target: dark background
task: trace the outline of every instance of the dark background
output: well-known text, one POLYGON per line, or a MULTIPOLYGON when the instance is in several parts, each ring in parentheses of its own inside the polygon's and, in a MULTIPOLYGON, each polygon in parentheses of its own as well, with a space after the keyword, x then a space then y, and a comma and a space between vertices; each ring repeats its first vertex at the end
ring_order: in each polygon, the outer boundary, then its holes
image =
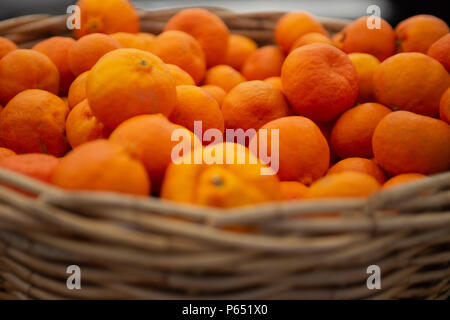
MULTIPOLYGON (((423 0, 419 1, 377 0, 166 0, 132 0, 135 6, 141 8, 155 9, 160 8, 187 6, 213 6, 224 7, 238 12, 261 11, 281 11, 304 10, 308 11, 316 15, 340 18, 345 18, 354 19, 366 14, 366 8, 372 4, 378 5, 381 9, 381 16, 388 21, 394 26, 400 21, 410 16, 421 13, 426 13, 435 15, 449 23, 449 18, 448 1, 423 0)), ((76 3, 76 0, 0 0, 0 20, 23 15, 37 13, 64 14, 68 5, 76 3)))

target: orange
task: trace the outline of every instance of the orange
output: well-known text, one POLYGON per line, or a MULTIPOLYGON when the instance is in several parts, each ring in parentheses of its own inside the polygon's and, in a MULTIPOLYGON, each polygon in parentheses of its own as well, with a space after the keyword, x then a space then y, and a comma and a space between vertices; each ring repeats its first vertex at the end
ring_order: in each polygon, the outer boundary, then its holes
POLYGON ((201 135, 208 129, 216 128, 223 133, 224 129, 224 119, 219 105, 216 100, 202 89, 195 86, 182 85, 176 87, 177 99, 177 103, 175 108, 171 114, 169 120, 190 130, 196 133, 194 130, 194 121, 201 121, 202 130, 201 135))
MULTIPOLYGON (((178 202, 226 208, 236 207, 280 200, 280 183, 275 175, 261 175, 261 168, 268 168, 261 163, 242 145, 230 143, 221 143, 207 146, 203 153, 203 159, 207 158, 211 154, 223 154, 218 158, 223 164, 207 164, 204 160, 202 164, 172 163, 168 166, 162 188, 161 198, 178 202), (242 164, 235 162, 229 164, 225 162, 227 155, 234 156, 234 160, 243 157, 247 160, 242 164)), ((191 159, 189 154, 181 159, 191 159)))
POLYGON ((150 192, 150 181, 146 173, 144 166, 138 161, 134 159, 120 146, 106 140, 96 140, 84 144, 76 148, 67 154, 61 161, 55 171, 52 179, 52 183, 57 186, 65 189, 78 190, 110 191, 115 192, 147 196, 150 192))
POLYGON ((30 153, 29 154, 13 155, 6 158, 0 159, 0 168, 6 169, 18 173, 25 175, 32 178, 40 180, 44 182, 50 183, 55 170, 59 164, 60 160, 52 155, 30 153))
POLYGON ((442 96, 440 102, 440 119, 450 124, 450 88, 446 90, 442 96))
POLYGON ((193 37, 187 33, 180 31, 174 30, 172 31, 167 31, 162 33, 155 38, 152 48, 152 53, 161 58, 165 63, 174 64, 181 68, 191 75, 191 76, 197 84, 203 79, 206 69, 206 62, 204 54, 198 41, 193 37))
POLYGON ((86 84, 89 71, 86 71, 78 76, 72 83, 70 86, 68 94, 68 104, 70 109, 72 109, 86 98, 86 84))
POLYGON ((290 115, 291 111, 283 94, 280 90, 265 82, 259 80, 255 80, 242 83, 233 88, 226 96, 222 105, 222 110, 226 128, 235 129, 244 129, 242 130, 253 129, 258 130, 261 126, 270 121, 290 115))
MULTIPOLYGON (((194 139, 198 140, 193 133, 178 125, 173 124, 165 117, 160 114, 155 115, 144 115, 135 117, 125 121, 113 131, 110 137, 110 141, 119 144, 142 161, 152 182, 152 187, 154 192, 159 192, 160 187, 167 167, 172 160, 172 153, 174 148, 179 142, 176 140, 172 140, 172 135, 176 129, 183 129, 191 140, 191 146, 194 147, 194 139)), ((202 145, 199 141, 195 145, 202 145)))
POLYGON ((380 185, 374 177, 364 173, 351 171, 344 172, 328 175, 320 179, 312 184, 304 196, 304 199, 325 198, 360 198, 369 196, 380 189, 380 185))
POLYGON ((396 53, 396 36, 394 31, 388 22, 380 18, 380 28, 374 28, 370 29, 367 25, 371 23, 371 17, 363 16, 349 24, 340 32, 341 36, 336 39, 338 42, 338 47, 347 53, 351 53, 355 52, 371 54, 381 61, 382 61, 396 53))
POLYGON ((332 122, 316 122, 316 124, 319 128, 326 139, 329 146, 330 152, 330 164, 333 164, 339 161, 340 159, 333 147, 331 143, 331 135, 333 127, 334 127, 335 121, 330 121, 332 122))
POLYGON ((6 38, 2 37, 0 37, 0 59, 4 57, 5 55, 14 50, 18 49, 17 45, 12 41, 6 38))
POLYGON ((368 158, 373 156, 372 145, 372 139, 373 133, 379 122, 392 111, 388 108, 378 103, 365 103, 348 110, 341 115, 336 121, 331 133, 331 143, 335 151, 341 158, 354 157, 359 157, 368 158))
POLYGON ((15 155, 17 154, 13 151, 7 148, 0 147, 0 160, 11 156, 15 155))
POLYGON ((290 12, 283 15, 278 21, 275 28, 275 38, 276 42, 285 52, 289 52, 291 48, 295 41, 308 33, 317 32, 322 34, 327 35, 326 31, 320 23, 313 16, 306 12, 302 11, 295 12, 290 12))
POLYGON ((231 34, 229 37, 227 51, 224 63, 236 69, 236 70, 240 70, 246 60, 252 53, 256 51, 258 47, 255 41, 245 36, 237 34, 231 34))
POLYGON ((358 96, 358 79, 356 71, 350 59, 340 50, 331 45, 320 43, 314 43, 296 49, 289 54, 283 65, 281 77, 283 86, 283 91, 295 113, 306 116, 314 121, 325 122, 330 121, 337 117, 339 114, 353 106, 358 96))
POLYGON ((75 43, 69 52, 69 65, 70 69, 75 76, 77 76, 84 72, 89 71, 97 62, 102 56, 111 51, 121 48, 120 43, 110 36, 98 33, 94 33, 83 37, 75 43))
POLYGON ((221 106, 226 95, 226 93, 221 87, 214 85, 204 85, 200 87, 209 94, 216 100, 219 105, 220 106, 221 106))
POLYGON ((427 55, 437 60, 445 67, 448 72, 450 72, 450 34, 447 34, 432 44, 428 50, 427 55))
POLYGON ((151 52, 152 47, 155 36, 149 33, 136 33, 118 32, 109 35, 120 43, 123 48, 133 48, 151 52))
POLYGON ((391 178, 383 184, 382 189, 384 189, 403 184, 420 179, 425 178, 426 178, 426 175, 415 173, 407 173, 405 174, 400 174, 395 176, 391 178))
POLYGON ((373 137, 372 144, 376 162, 384 169, 390 173, 395 175, 403 173, 413 173, 430 174, 445 171, 450 169, 450 126, 443 121, 405 111, 398 111, 389 114, 382 119, 375 130, 373 137))
POLYGON ((301 183, 296 181, 282 181, 280 182, 281 192, 281 200, 287 201, 288 200, 295 200, 302 199, 305 194, 308 190, 308 187, 301 183))
POLYGON ((265 82, 270 84, 282 91, 283 90, 282 85, 281 77, 271 77, 264 79, 265 82))
POLYGON ((343 50, 343 46, 344 36, 342 32, 336 32, 331 38, 332 41, 334 46, 335 46, 341 50, 343 50))
POLYGON ((283 63, 285 57, 283 51, 279 47, 273 46, 263 46, 251 54, 246 60, 242 67, 241 71, 243 76, 248 80, 263 80, 267 78, 276 76, 280 76, 283 63))
POLYGON ((432 58, 420 53, 400 53, 384 61, 376 70, 373 77, 375 94, 377 101, 395 110, 405 110, 420 114, 434 117, 439 114, 439 105, 440 99, 445 90, 450 86, 450 76, 442 65, 437 61, 432 58))
POLYGON ((380 61, 375 57, 369 54, 363 53, 349 53, 348 56, 352 62, 356 70, 358 77, 359 89, 359 93, 357 101, 361 103, 375 101, 375 98, 373 86, 373 76, 377 68, 380 64, 380 61))
POLYGON ((64 155, 68 147, 65 135, 65 119, 69 109, 62 99, 46 91, 35 89, 30 89, 20 93, 10 101, 0 115, 0 145, 10 149, 18 153, 47 153, 56 156, 60 156, 64 155))
POLYGON ((322 33, 315 32, 311 32, 304 35, 297 39, 293 44, 290 50, 288 51, 291 51, 302 46, 309 44, 318 42, 320 43, 324 43, 332 45, 334 45, 333 41, 326 35, 322 33))
POLYGON ((0 60, 0 104, 4 105, 20 92, 29 89, 41 89, 56 94, 59 92, 59 73, 57 68, 50 58, 43 54, 34 50, 24 49, 19 49, 10 52, 0 60))
POLYGON ((76 42, 72 38, 64 37, 53 37, 46 40, 40 42, 32 48, 44 54, 49 57, 58 69, 60 78, 60 85, 59 91, 60 95, 67 95, 70 86, 72 82, 75 78, 68 65, 68 59, 69 51, 76 42))
POLYGON ((79 0, 77 3, 80 9, 81 17, 81 28, 73 30, 78 39, 87 34, 94 33, 104 33, 109 34, 119 32, 124 32, 135 33, 139 32, 139 21, 137 13, 133 7, 131 1, 125 0, 104 0, 100 1, 96 0, 79 0))
POLYGON ((223 21, 216 15, 204 9, 199 8, 183 9, 173 16, 166 24, 164 31, 173 30, 178 30, 183 31, 193 36, 200 44, 205 55, 208 67, 211 67, 225 62, 229 37, 229 30, 223 21))
POLYGON ((328 170, 327 174, 334 174, 349 171, 359 172, 367 174, 373 177, 382 185, 387 179, 385 174, 383 171, 373 160, 369 159, 353 157, 354 158, 347 158, 340 161, 334 165, 328 170))
POLYGON ((107 127, 112 129, 116 127, 122 122, 137 115, 162 113, 167 116, 171 113, 176 104, 176 98, 175 83, 166 66, 158 57, 150 53, 136 49, 120 49, 108 53, 99 61, 89 73, 86 86, 87 96, 92 111, 95 117, 107 127))
POLYGON ((271 156, 271 149, 278 150, 279 154, 279 166, 278 175, 281 181, 297 181, 307 185, 324 175, 329 166, 329 148, 326 140, 317 125, 307 118, 299 116, 291 116, 277 119, 269 122, 262 126, 255 137, 250 142, 250 146, 258 141, 263 129, 267 129, 267 150, 264 142, 260 141, 259 152, 271 156), (275 141, 276 145, 272 146, 272 134, 278 132, 279 140, 275 141), (271 131, 276 128, 279 131, 271 131))
POLYGON ((404 20, 398 24, 395 30, 399 43, 399 51, 404 52, 417 52, 426 53, 430 46, 441 37, 449 33, 449 27, 444 21, 432 15, 420 14, 404 20))
POLYGON ((108 130, 98 120, 92 113, 87 99, 85 99, 72 109, 69 114, 66 121, 66 127, 67 139, 70 145, 74 148, 82 144, 90 141, 108 137, 108 130))
POLYGON ((231 67, 227 65, 217 65, 207 70, 206 75, 204 80, 204 84, 209 85, 215 85, 220 87, 226 92, 230 91, 233 88, 240 83, 246 81, 242 74, 237 71, 231 67))
POLYGON ((172 64, 165 64, 168 69, 174 81, 176 86, 181 85, 195 85, 195 83, 192 77, 185 71, 176 65, 172 64))

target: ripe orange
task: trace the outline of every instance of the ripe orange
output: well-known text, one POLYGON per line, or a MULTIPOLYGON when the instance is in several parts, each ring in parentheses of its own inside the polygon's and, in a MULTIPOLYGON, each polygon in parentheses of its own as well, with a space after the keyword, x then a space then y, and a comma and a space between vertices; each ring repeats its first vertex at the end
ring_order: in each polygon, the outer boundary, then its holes
POLYGON ((204 85, 200 87, 209 94, 216 100, 220 107, 222 107, 221 106, 226 95, 226 93, 221 87, 214 85, 204 85))
POLYGON ((248 57, 254 52, 258 49, 256 42, 249 38, 245 36, 237 34, 231 34, 229 37, 227 51, 224 63, 236 69, 236 70, 240 70, 248 57))
POLYGON ((174 64, 181 68, 191 75, 191 76, 197 84, 203 79, 206 69, 206 63, 205 56, 199 43, 196 39, 187 33, 181 31, 173 30, 171 31, 167 31, 162 33, 155 38, 152 48, 152 53, 158 56, 166 63, 174 64))
POLYGON ((337 117, 339 114, 353 106, 358 96, 358 80, 356 71, 351 61, 346 54, 333 46, 321 43, 314 43, 296 49, 289 54, 283 65, 281 77, 283 86, 283 91, 295 113, 306 116, 314 121, 325 122, 330 121, 337 117))
POLYGON ((432 15, 420 14, 404 20, 398 24, 395 30, 399 43, 399 51, 404 52, 417 52, 426 53, 431 45, 440 38, 450 32, 448 25, 442 20, 432 15))
POLYGON ((430 174, 445 171, 450 169, 450 126, 443 121, 405 111, 397 111, 389 114, 380 121, 373 135, 372 144, 376 162, 383 168, 391 174, 412 173, 430 174))
POLYGON ((86 84, 89 71, 86 71, 78 76, 72 83, 70 86, 68 94, 68 104, 70 109, 72 109, 86 98, 86 84))
POLYGON ((0 147, 0 160, 11 156, 15 155, 17 154, 13 151, 7 148, 0 147))
POLYGON ((352 62, 355 68, 358 75, 359 93, 357 101, 361 103, 375 101, 375 98, 373 86, 373 76, 376 70, 380 64, 380 61, 375 57, 369 54, 363 53, 349 53, 348 56, 352 62))
POLYGON ((108 53, 99 61, 89 73, 86 86, 87 96, 93 114, 107 127, 111 129, 116 127, 122 122, 137 115, 162 113, 167 116, 171 113, 176 104, 176 98, 175 83, 166 66, 158 57, 150 53, 136 49, 120 49, 108 53))
POLYGON ((220 87, 226 92, 230 91, 233 88, 240 83, 246 81, 242 74, 237 71, 231 67, 227 65, 218 65, 207 70, 205 79, 203 84, 210 85, 215 85, 220 87))
POLYGON ((272 85, 282 91, 283 91, 282 83, 281 78, 281 77, 271 77, 264 79, 264 82, 268 83, 272 85))
POLYGON ((316 32, 327 35, 326 31, 320 23, 313 16, 306 12, 302 11, 296 12, 290 12, 283 15, 278 21, 275 28, 275 38, 276 42, 285 52, 289 52, 292 46, 296 40, 300 38, 307 33, 316 32))
POLYGON ((326 139, 329 146, 330 152, 330 164, 333 164, 339 161, 340 159, 333 147, 331 143, 331 135, 333 127, 334 127, 335 121, 330 121, 332 122, 316 122, 316 124, 319 128, 326 139))
POLYGON ((441 97, 444 92, 450 85, 450 76, 442 65, 437 61, 432 58, 420 53, 400 53, 382 62, 375 72, 373 80, 374 84, 375 96, 379 102, 395 110, 405 110, 424 115, 435 117, 439 114, 439 102, 441 97))
POLYGON ((60 160, 52 155, 30 153, 29 154, 13 155, 6 158, 0 159, 0 167, 18 173, 40 180, 44 182, 50 183, 55 170, 59 164, 60 160))
POLYGON ((295 200, 302 199, 307 191, 308 191, 308 187, 301 183, 296 181, 282 181, 280 182, 281 192, 281 200, 287 201, 288 200, 295 200))
POLYGON ((309 44, 318 42, 320 43, 324 43, 332 45, 334 45, 333 41, 326 35, 322 33, 315 32, 311 32, 302 36, 295 41, 292 46, 290 50, 291 51, 302 46, 309 44))
POLYGON ((448 72, 450 72, 450 34, 447 34, 432 44, 428 50, 427 55, 437 60, 445 67, 448 72))
POLYGON ((278 47, 268 45, 270 46, 264 46, 258 49, 249 56, 244 63, 241 70, 243 76, 248 80, 263 80, 267 78, 276 76, 280 76, 283 63, 285 57, 283 51, 278 47))
POLYGON ((131 48, 138 49, 146 51, 151 52, 152 47, 155 36, 149 33, 135 33, 121 32, 117 32, 109 35, 120 43, 123 48, 131 48))
POLYGON ((100 1, 96 0, 79 0, 77 3, 81 12, 81 28, 73 30, 78 39, 87 34, 94 33, 105 33, 109 34, 119 32, 126 32, 135 33, 139 32, 139 21, 137 13, 133 7, 131 1, 125 0, 104 0, 100 1))
POLYGON ((182 85, 195 85, 194 79, 185 71, 176 65, 172 64, 165 64, 168 69, 175 83, 175 86, 182 85))
POLYGON ((409 183, 407 182, 413 181, 424 178, 426 178, 426 175, 415 173, 408 173, 404 174, 400 174, 395 176, 391 178, 383 184, 382 189, 384 189, 388 188, 402 184, 409 183))
POLYGON ((270 121, 290 115, 292 113, 283 94, 280 90, 265 82, 259 80, 255 80, 242 83, 233 88, 226 96, 222 105, 222 111, 226 128, 247 130, 252 129, 258 130, 261 126, 270 121))
POLYGON ((0 104, 5 105, 15 96, 22 91, 29 89, 41 89, 58 95, 59 87, 59 73, 57 68, 50 58, 43 54, 34 50, 24 49, 18 49, 10 52, 0 60, 0 104))
POLYGON ((0 37, 0 59, 4 57, 5 55, 14 50, 18 49, 17 45, 12 41, 6 38, 2 37, 0 37))
POLYGON ((446 90, 442 96, 440 102, 440 119, 450 124, 450 88, 446 90))
POLYGON ((365 103, 348 110, 341 115, 336 121, 331 133, 331 143, 335 151, 341 158, 354 157, 359 157, 368 158, 373 156, 372 145, 372 139, 373 133, 379 122, 392 111, 388 108, 378 103, 365 103))
POLYGON ((11 100, 0 114, 0 145, 10 149, 18 153, 47 153, 56 156, 60 156, 64 155, 68 147, 65 135, 65 119, 68 112, 68 107, 60 98, 48 92, 36 89, 22 91, 11 100))
POLYGON ((334 165, 328 170, 327 174, 334 174, 348 171, 359 172, 367 174, 373 177, 382 185, 386 180, 386 175, 380 167, 373 160, 369 159, 353 157, 354 158, 347 158, 340 161, 334 165))
POLYGON ((205 55, 208 67, 211 67, 225 62, 226 55, 229 37, 229 30, 223 21, 216 15, 204 9, 199 8, 183 9, 173 16, 166 24, 164 31, 173 30, 178 30, 183 31, 193 36, 200 44, 205 55))

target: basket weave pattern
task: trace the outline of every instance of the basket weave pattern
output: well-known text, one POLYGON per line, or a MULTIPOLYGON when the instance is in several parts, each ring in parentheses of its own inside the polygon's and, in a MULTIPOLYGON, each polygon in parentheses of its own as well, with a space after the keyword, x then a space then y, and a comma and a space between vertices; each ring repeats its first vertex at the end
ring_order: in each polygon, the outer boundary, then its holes
MULTIPOLYGON (((0 299, 65 299, 331 299, 447 298, 450 291, 450 171, 378 193, 368 199, 334 199, 270 204, 227 210, 175 204, 157 199, 107 193, 67 192, 25 177, 0 169, 0 299), (82 269, 82 290, 68 290, 66 267, 77 264, 82 269), (381 290, 369 290, 366 285, 367 267, 374 264, 382 268, 381 290), (227 231, 226 227, 236 225, 252 226, 254 233, 238 233, 227 231), (333 219, 313 219, 310 215, 339 211, 340 217, 333 219)), ((44 15, 34 15, 0 22, 0 36, 6 36, 27 48, 50 35, 66 35, 66 16, 52 17, 44 15)), ((261 43, 272 43, 273 29, 282 12, 238 14, 219 8, 208 8, 224 19, 232 32, 247 35, 261 43)), ((166 22, 178 9, 140 12, 142 31, 159 33, 166 22)), ((340 30, 347 21, 319 18, 330 33, 340 30)))

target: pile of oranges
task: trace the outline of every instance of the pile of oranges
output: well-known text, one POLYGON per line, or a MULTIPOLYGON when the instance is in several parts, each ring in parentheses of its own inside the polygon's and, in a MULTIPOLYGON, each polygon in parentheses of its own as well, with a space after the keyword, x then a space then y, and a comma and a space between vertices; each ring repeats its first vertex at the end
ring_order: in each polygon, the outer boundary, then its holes
POLYGON ((0 166, 62 188, 73 190, 99 190, 158 197, 178 202, 228 208, 272 201, 338 197, 366 197, 379 190, 450 169, 450 32, 446 23, 435 16, 420 15, 404 20, 394 29, 382 18, 378 28, 368 28, 367 17, 358 18, 332 37, 312 15, 305 12, 290 12, 281 17, 274 30, 275 45, 258 46, 256 42, 246 36, 230 33, 225 23, 217 15, 200 8, 182 10, 170 18, 161 34, 140 33, 138 14, 128 0, 80 0, 81 28, 74 31, 76 38, 52 37, 35 45, 32 49, 20 49, 8 39, 0 38, 0 123, 0 166), (193 148, 180 152, 178 160, 190 158, 201 147, 200 157, 213 154, 251 160, 243 164, 175 163, 171 153, 178 142, 172 140, 172 132, 184 127, 193 148), (274 175, 261 175, 261 169, 270 167, 247 148, 262 130, 269 132, 267 148, 276 141, 280 167, 274 175), (223 133, 230 129, 254 130, 258 133, 241 144, 234 141, 202 141, 194 132, 194 121, 201 121, 203 130, 216 129, 223 133), (270 138, 271 129, 278 129, 278 141, 270 138))

